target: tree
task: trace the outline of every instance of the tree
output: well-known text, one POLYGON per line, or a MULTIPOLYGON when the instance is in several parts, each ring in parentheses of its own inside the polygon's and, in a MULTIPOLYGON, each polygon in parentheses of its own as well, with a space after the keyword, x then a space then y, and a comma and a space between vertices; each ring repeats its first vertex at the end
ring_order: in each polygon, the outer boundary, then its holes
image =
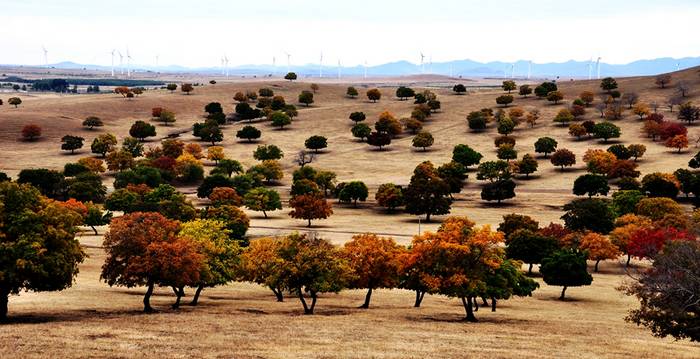
POLYGON ((615 213, 611 209, 610 201, 606 199, 589 198, 583 199, 576 199, 564 205, 565 214, 561 218, 565 223, 566 227, 571 230, 576 231, 588 230, 602 234, 606 234, 613 230, 615 213))
POLYGON ((506 251, 506 257, 522 261, 529 264, 528 275, 532 274, 533 264, 540 264, 544 258, 548 257, 559 248, 557 242, 554 238, 542 235, 530 229, 519 229, 514 232, 508 237, 506 251))
POLYGON ((647 217, 654 221, 657 221, 668 215, 678 216, 682 216, 684 212, 683 208, 676 202, 673 199, 664 197, 655 197, 651 198, 641 198, 637 203, 635 207, 635 214, 647 217))
POLYGON ((22 127, 21 133, 23 138, 29 141, 32 141, 41 137, 42 131, 41 127, 35 124, 29 124, 22 127))
POLYGON ((299 219, 304 219, 308 221, 307 227, 311 227, 311 221, 315 219, 327 219, 333 212, 331 204, 327 201, 322 196, 314 194, 304 194, 295 196, 290 200, 289 204, 293 209, 289 214, 292 218, 299 219))
POLYGON ((372 132, 371 128, 367 125, 363 123, 358 123, 352 127, 351 131, 353 135, 353 137, 359 138, 362 140, 369 137, 369 136, 372 132))
MULTIPOLYGON (((147 289, 144 299, 144 312, 154 312, 150 304, 150 299, 155 285, 168 286, 179 288, 189 285, 196 285, 200 280, 200 272, 205 260, 204 256, 200 253, 192 239, 185 237, 177 237, 178 222, 167 219, 158 213, 148 212, 135 212, 113 220, 104 240, 104 246, 107 256, 102 268, 101 279, 106 281, 110 286, 116 285, 130 287, 146 285, 147 289)), ((174 289, 177 295, 178 290, 174 289)))
POLYGON ((41 196, 38 190, 30 186, 4 180, 0 185, 0 201, 3 205, 0 215, 2 246, 0 250, 0 274, 0 322, 6 321, 8 313, 8 300, 10 295, 17 295, 22 291, 58 291, 70 287, 79 270, 78 266, 86 256, 75 236, 77 229, 82 220, 79 214, 41 196))
POLYGON ((403 123, 405 129, 409 131, 413 134, 416 134, 422 130, 423 126, 422 122, 416 119, 412 118, 405 118, 400 121, 403 123))
POLYGON ((514 131, 516 125, 514 121, 508 117, 507 116, 498 120, 497 127, 497 129, 498 133, 507 136, 514 131))
POLYGON ((247 174, 258 180, 267 183, 272 183, 277 181, 283 178, 282 167, 278 161, 274 160, 266 160, 259 164, 253 166, 248 169, 247 174))
POLYGON ((366 94, 368 99, 373 102, 376 103, 381 97, 381 93, 378 89, 374 88, 369 90, 368 90, 366 94))
POLYGON ((436 233, 429 232, 414 237, 408 257, 405 261, 403 286, 416 291, 417 297, 416 306, 420 305, 423 293, 427 292, 460 298, 466 312, 466 321, 477 322, 473 312, 473 298, 483 293, 480 288, 485 289, 487 275, 497 269, 504 260, 501 247, 503 236, 500 232, 492 232, 488 226, 474 229, 474 223, 463 217, 451 217, 446 220, 436 233))
POLYGON ((393 114, 387 111, 385 111, 380 114, 375 126, 376 131, 380 133, 385 133, 390 135, 393 137, 399 135, 402 131, 402 127, 400 123, 393 114))
POLYGON ((279 255, 279 250, 283 241, 278 238, 263 237, 251 242, 249 246, 243 253, 241 257, 241 279, 263 285, 271 289, 279 302, 283 302, 282 274, 284 269, 282 260, 279 255))
POLYGON ((677 82, 676 87, 676 91, 678 95, 683 98, 687 97, 688 93, 690 90, 688 84, 684 81, 682 80, 677 82))
POLYGON ((237 131, 236 136, 238 138, 248 140, 246 141, 251 142, 260 138, 261 136, 261 131, 255 127, 250 125, 246 125, 239 130, 237 131))
POLYGON ((78 160, 78 164, 79 164, 85 167, 89 171, 95 173, 101 173, 106 171, 102 160, 90 157, 85 157, 78 160))
POLYGON ((355 87, 350 86, 350 87, 347 88, 346 93, 347 96, 354 99, 355 98, 357 97, 359 93, 355 87))
POLYGON ((640 277, 633 282, 625 285, 620 289, 626 294, 636 296, 640 302, 640 308, 631 310, 625 320, 649 328, 655 336, 662 337, 671 336, 678 340, 689 338, 691 342, 700 342, 700 332, 697 325, 697 316, 696 291, 688 288, 698 288, 700 275, 700 244, 694 241, 669 242, 660 253, 656 256, 651 269, 640 273, 640 277))
POLYGON ((186 95, 189 95, 194 89, 193 85, 189 83, 185 83, 180 86, 181 90, 181 91, 186 93, 186 95))
POLYGON ((487 119, 483 112, 479 111, 473 111, 467 116, 468 126, 471 130, 476 131, 481 131, 485 129, 487 124, 487 119))
POLYGON ((235 93, 233 99, 239 103, 244 103, 248 101, 248 97, 242 92, 241 93, 240 91, 235 93))
POLYGON ((366 233, 353 236, 351 241, 345 243, 340 254, 347 261, 350 271, 355 275, 349 283, 349 288, 356 289, 367 289, 364 303, 359 307, 365 309, 369 308, 371 297, 373 290, 380 288, 394 288, 398 287, 401 264, 400 260, 405 249, 390 238, 383 238, 371 233, 366 233))
POLYGON ((537 232, 539 227, 539 223, 530 216, 513 213, 502 216, 504 221, 500 223, 498 227, 498 231, 504 233, 506 242, 508 244, 512 235, 519 230, 527 230, 531 232, 537 232))
POLYGON ((535 152, 544 154, 544 158, 547 158, 548 154, 556 151, 557 145, 558 145, 557 141, 550 137, 541 137, 534 143, 535 152))
POLYGON ((310 85, 310 89, 314 92, 312 93, 316 93, 319 89, 319 85, 315 83, 313 83, 310 85))
POLYGON ((284 77, 284 79, 289 80, 291 82, 297 79, 297 74, 293 72, 288 72, 284 77))
POLYGON ((646 226, 635 231, 631 236, 627 245, 628 253, 635 258, 655 260, 659 254, 669 243, 685 241, 696 241, 695 236, 683 230, 679 230, 672 227, 656 227, 646 226))
POLYGON ((229 231, 228 234, 231 239, 239 241, 241 246, 247 246, 249 242, 245 239, 245 235, 249 227, 250 222, 248 216, 242 210, 235 206, 231 205, 220 205, 213 207, 206 207, 200 214, 202 219, 210 219, 220 221, 224 224, 225 228, 229 231))
POLYGON ((275 190, 259 187, 251 190, 245 195, 243 200, 246 207, 254 211, 261 211, 266 219, 267 217, 267 212, 282 209, 282 206, 279 194, 275 190))
POLYGON ((154 126, 147 123, 143 121, 139 120, 134 123, 130 128, 129 132, 130 136, 139 139, 140 141, 144 141, 146 137, 151 137, 156 136, 156 130, 154 126))
POLYGON ((414 97, 415 95, 415 91, 409 87, 401 86, 397 88, 396 93, 396 97, 400 99, 399 100, 403 101, 410 97, 414 97))
POLYGON ((601 260, 615 259, 619 257, 620 252, 617 246, 612 243, 610 239, 600 234, 592 232, 584 234, 581 238, 580 242, 577 247, 587 253, 588 259, 595 261, 594 272, 598 272, 599 264, 601 260))
POLYGON ((142 143, 137 139, 132 137, 128 137, 123 139, 122 146, 122 150, 127 152, 131 154, 133 158, 143 156, 144 147, 142 143))
POLYGON ((508 107, 509 104, 513 102, 513 100, 514 100, 512 95, 501 95, 496 98, 496 103, 503 106, 504 107, 508 107))
POLYGON ((280 148, 275 145, 269 144, 271 145, 259 145, 254 152, 253 155, 254 158, 259 161, 270 160, 278 160, 284 157, 284 153, 280 148))
POLYGON ((452 90, 458 95, 461 95, 467 92, 467 91, 466 87, 462 84, 457 84, 455 85, 454 85, 452 90))
POLYGON ((632 111, 635 115, 639 116, 639 120, 642 120, 647 116, 651 114, 651 110, 650 110, 648 105, 644 103, 639 102, 639 103, 634 104, 632 111))
POLYGON ((548 93, 546 97, 549 102, 553 102, 555 105, 559 103, 559 101, 563 100, 564 98, 563 93, 562 93, 559 91, 552 91, 548 93))
POLYGON ((567 124, 575 119, 571 112, 567 109, 561 109, 557 114, 553 120, 556 123, 558 123, 564 126, 569 125, 567 124))
POLYGON ((61 141, 62 141, 61 149, 67 151, 71 151, 71 154, 74 154, 76 149, 79 149, 83 147, 83 143, 84 139, 83 137, 68 135, 62 137, 61 141))
POLYGON ((549 285, 553 285, 562 286, 563 288, 559 299, 564 301, 566 289, 571 286, 583 286, 592 284, 592 276, 587 272, 586 253, 575 249, 563 249, 554 252, 551 256, 543 259, 540 270, 543 276, 543 280, 549 285))
POLYGON ((91 145, 91 149, 92 153, 98 154, 102 155, 103 158, 106 157, 106 154, 115 150, 116 149, 117 141, 116 137, 112 134, 106 133, 107 134, 102 134, 96 137, 93 141, 91 145))
POLYGON ((586 129, 583 125, 579 124, 571 124, 568 131, 569 135, 573 136, 580 140, 581 138, 587 134, 587 130, 586 129))
POLYGON ((121 171, 126 170, 134 166, 134 159, 132 155, 128 152, 124 150, 113 150, 106 155, 105 161, 107 165, 108 170, 113 171, 121 171))
POLYGON ((221 146, 212 146, 207 149, 207 159, 211 160, 218 164, 221 159, 222 161, 225 157, 224 148, 221 146))
POLYGON ((607 77, 601 80, 600 88, 604 90, 609 94, 611 94, 613 90, 617 89, 618 85, 615 79, 611 77, 607 77))
POLYGON ((425 152, 427 147, 431 147, 433 145, 434 141, 433 135, 426 131, 422 131, 417 134, 413 137, 412 143, 413 147, 420 148, 422 148, 425 152))
POLYGON ((512 145, 508 144, 503 144, 498 147, 497 151, 497 155, 498 159, 505 160, 509 161, 517 158, 517 152, 512 145))
POLYGON ((377 191, 375 195, 375 199, 378 205, 386 208, 390 211, 393 211, 397 207, 403 206, 404 204, 403 190, 401 186, 398 186, 392 183, 386 183, 379 186, 377 191))
POLYGON ((408 186, 404 191, 404 198, 406 205, 406 211, 411 214, 418 215, 426 214, 426 222, 430 222, 431 215, 439 215, 449 213, 452 201, 450 198, 450 187, 443 179, 439 177, 436 170, 431 162, 427 161, 418 165, 415 169, 408 186))
POLYGON ((314 98, 313 97, 314 93, 309 91, 302 91, 299 95, 297 100, 301 103, 305 104, 307 108, 310 104, 314 102, 314 98))
POLYGON ((366 118, 366 116, 364 112, 352 112, 349 117, 349 119, 353 121, 356 124, 365 120, 366 118))
POLYGON ((208 124, 198 130, 197 136, 203 141, 210 142, 213 147, 218 141, 219 142, 223 141, 223 133, 219 127, 215 124, 208 124))
POLYGON ((670 84, 672 79, 671 74, 660 74, 655 77, 655 84, 661 88, 663 89, 668 85, 670 84))
POLYGON ((611 138, 619 138, 621 133, 620 128, 614 124, 610 122, 605 121, 596 124, 593 130, 594 137, 602 139, 606 142, 611 138))
MULTIPOLYGON (((192 300, 191 305, 197 305, 202 290, 206 287, 213 287, 219 285, 224 285, 237 277, 242 249, 238 242, 230 239, 229 232, 225 227, 223 222, 206 219, 195 219, 195 220, 183 223, 180 229, 179 236, 189 238, 195 246, 197 251, 204 257, 199 281, 194 283, 197 288, 192 300)), ((177 292, 182 292, 181 287, 177 292)))
POLYGON ((642 189, 652 197, 661 197, 676 198, 680 185, 680 184, 673 174, 655 172, 645 175, 642 179, 642 189))
POLYGON ((364 202, 368 196, 368 189, 364 182, 360 181, 352 181, 347 183, 346 183, 338 193, 338 197, 341 202, 349 202, 353 201, 353 206, 357 207, 357 200, 364 202))
POLYGON ((578 177, 574 182, 573 193, 578 196, 586 195, 586 194, 590 197, 598 195, 606 196, 610 189, 607 179, 603 176, 595 174, 585 174, 578 177))
MULTIPOLYGON (((375 132, 371 132, 367 137, 366 141, 369 145, 379 147, 379 150, 382 150, 383 146, 389 145, 391 142, 391 136, 386 133, 375 132)), ((355 126, 360 126, 364 124, 359 124, 355 126)))
POLYGON ((292 121, 290 116, 283 112, 279 111, 273 111, 269 116, 269 118, 273 126, 278 127, 281 129, 284 129, 284 126, 291 124, 292 121))
POLYGON ((487 180, 491 182, 508 179, 511 177, 510 166, 506 161, 498 160, 500 161, 490 161, 484 162, 479 165, 477 169, 477 179, 482 180, 487 180))
POLYGON ((168 90, 172 93, 177 89, 177 84, 171 83, 167 85, 166 88, 168 90))
POLYGON ((22 100, 18 97, 12 97, 8 99, 8 103, 9 105, 13 105, 16 109, 22 102, 22 100))
POLYGON ((511 179, 503 179, 488 183, 483 186, 481 193, 481 199, 488 201, 497 201, 500 205, 501 201, 515 197, 515 191, 516 183, 511 179))
POLYGON ((555 166, 559 166, 562 170, 566 167, 572 166, 576 163, 576 159, 575 154, 567 149, 557 149, 553 154, 550 161, 555 166))
POLYGON ((508 81, 503 81, 502 86, 501 86, 503 90, 508 92, 510 95, 511 91, 512 91, 516 89, 517 87, 515 82, 511 80, 506 80, 508 81))
POLYGON ((536 87, 534 91, 537 97, 542 98, 547 97, 548 94, 553 91, 557 91, 557 87, 556 83, 547 81, 545 82, 544 82, 540 85, 536 87))
POLYGON ((459 144, 454 147, 452 156, 452 160, 462 165, 466 168, 470 167, 470 166, 479 164, 479 163, 483 157, 480 153, 474 150, 467 145, 459 144))
POLYGON ((341 256, 339 250, 328 241, 315 236, 293 234, 282 239, 277 252, 282 270, 280 274, 280 287, 298 296, 304 308, 304 314, 313 315, 319 293, 336 293, 345 288, 350 277, 350 273, 347 262, 341 256), (311 298, 311 303, 307 303, 305 293, 311 298))
POLYGON ((100 127, 104 126, 104 124, 102 120, 98 117, 94 116, 89 116, 83 121, 82 125, 87 128, 91 130, 95 128, 96 127, 100 127))
POLYGON ((323 149, 327 147, 327 138, 323 136, 315 135, 306 139, 304 143, 305 143, 305 147, 310 150, 312 150, 316 153, 318 153, 318 150, 323 149))
POLYGON ((219 206, 226 205, 239 206, 243 203, 243 199, 238 195, 235 189, 227 187, 215 187, 211 192, 208 197, 213 206, 219 206))
POLYGON ((688 146, 688 139, 686 135, 677 135, 673 137, 668 139, 667 139, 665 143, 666 147, 672 148, 676 148, 678 153, 680 153, 682 149, 687 148, 688 146))
POLYGON ((580 99, 585 103, 586 107, 589 107, 594 100, 594 93, 590 91, 583 91, 579 96, 580 99))

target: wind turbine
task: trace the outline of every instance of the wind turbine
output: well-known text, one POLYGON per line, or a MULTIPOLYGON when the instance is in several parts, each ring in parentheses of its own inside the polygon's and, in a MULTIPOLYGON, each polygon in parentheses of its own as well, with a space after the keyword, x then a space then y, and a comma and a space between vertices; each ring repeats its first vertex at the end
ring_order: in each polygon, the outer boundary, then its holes
POLYGON ((323 54, 321 51, 320 55, 319 66, 319 78, 322 78, 322 64, 323 58, 323 54))
POLYGON ((591 80, 592 78, 592 58, 589 59, 588 68, 588 79, 591 80))
POLYGON ((424 60, 425 56, 421 51, 420 53, 420 61, 421 71, 424 75, 425 71, 424 60))
POLYGON ((42 45, 44 64, 47 68, 48 66, 48 50, 44 47, 46 46, 42 45))
POLYGON ((290 66, 291 60, 290 62, 291 56, 291 54, 287 53, 286 51, 285 53, 287 57, 287 71, 289 74, 290 70, 290 66))
POLYGON ((341 61, 342 60, 338 59, 338 70, 337 68, 338 73, 337 75, 339 80, 341 77, 341 61))
POLYGON ((514 79, 514 73, 515 63, 512 63, 511 66, 511 79, 514 79))
POLYGON ((225 71, 226 69, 225 75, 228 79, 229 75, 229 60, 226 54, 224 55, 225 67, 225 71))
POLYGON ((433 74, 433 66, 432 55, 430 55, 429 60, 429 73, 433 74))
POLYGON ((367 77, 367 62, 365 59, 364 64, 364 77, 362 78, 366 79, 367 77))
POLYGON ((602 58, 600 57, 598 57, 596 62, 597 72, 597 79, 600 79, 600 62, 602 58))
POLYGON ((675 71, 679 71, 680 69, 680 62, 677 62, 677 70, 675 71))
POLYGON ((124 73, 123 58, 123 54, 118 50, 117 49, 117 54, 118 54, 120 59, 119 62, 120 74, 123 75, 124 73))
POLYGON ((528 63, 528 72, 527 79, 529 80, 531 77, 531 71, 532 63, 531 59, 528 63))
POLYGON ((128 46, 126 50, 127 64, 127 77, 131 77, 131 62, 132 58, 130 55, 130 53, 128 48, 128 46))
POLYGON ((115 77, 114 63, 114 59, 116 50, 114 48, 111 52, 111 76, 114 77, 115 77))

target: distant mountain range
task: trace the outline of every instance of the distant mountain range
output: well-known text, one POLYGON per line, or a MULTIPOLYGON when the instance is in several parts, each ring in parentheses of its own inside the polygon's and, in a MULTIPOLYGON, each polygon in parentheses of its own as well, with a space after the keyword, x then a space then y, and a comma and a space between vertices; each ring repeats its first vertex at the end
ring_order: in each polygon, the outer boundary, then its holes
MULTIPOLYGON (((496 61, 484 63, 470 60, 454 60, 456 61, 427 63, 422 66, 406 61, 392 62, 366 68, 367 76, 404 76, 422 74, 432 74, 459 77, 510 77, 512 72, 516 78, 525 78, 528 74, 528 67, 532 78, 587 78, 590 70, 593 77, 598 76, 595 62, 589 65, 589 61, 569 61, 561 63, 532 63, 522 60, 512 63, 496 61)), ((629 76, 652 75, 674 71, 700 65, 700 57, 688 57, 680 59, 662 58, 635 61, 627 64, 600 64, 600 76, 629 76)), ((153 72, 182 73, 222 74, 222 67, 204 67, 190 68, 178 65, 158 66, 132 65, 133 70, 141 72, 148 71, 153 72)), ((229 72, 231 76, 281 74, 287 72, 287 66, 257 65, 250 64, 230 67, 229 72)), ((61 62, 48 67, 64 69, 81 69, 111 71, 111 66, 79 64, 72 62, 61 62)), ((319 77, 319 64, 308 64, 299 66, 291 66, 289 70, 297 73, 300 78, 319 77)), ((364 66, 340 67, 341 76, 363 76, 365 72, 364 66)), ((338 73, 338 66, 323 66, 323 77, 335 77, 338 73)))

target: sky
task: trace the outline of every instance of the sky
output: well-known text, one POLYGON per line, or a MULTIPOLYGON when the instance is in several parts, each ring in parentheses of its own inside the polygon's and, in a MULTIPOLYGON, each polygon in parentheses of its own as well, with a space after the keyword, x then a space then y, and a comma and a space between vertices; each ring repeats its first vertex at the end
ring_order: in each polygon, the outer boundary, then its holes
POLYGON ((252 1, 228 0, 2 0, 0 15, 0 64, 44 64, 42 46, 48 50, 48 63, 72 61, 84 64, 110 65, 114 49, 126 55, 127 48, 135 65, 179 65, 191 67, 219 67, 222 56, 228 56, 230 66, 249 64, 271 64, 274 56, 278 66, 286 65, 286 53, 290 53, 292 66, 318 62, 322 52, 324 64, 350 66, 367 62, 370 66, 403 59, 418 64, 421 52, 434 62, 467 59, 479 61, 501 61, 530 60, 537 63, 595 59, 599 56, 607 63, 621 64, 641 59, 700 56, 700 37, 696 26, 700 13, 700 1, 696 0, 589 0, 585 1, 543 0, 510 0, 488 1, 454 0, 420 1, 368 0, 274 0, 252 1))

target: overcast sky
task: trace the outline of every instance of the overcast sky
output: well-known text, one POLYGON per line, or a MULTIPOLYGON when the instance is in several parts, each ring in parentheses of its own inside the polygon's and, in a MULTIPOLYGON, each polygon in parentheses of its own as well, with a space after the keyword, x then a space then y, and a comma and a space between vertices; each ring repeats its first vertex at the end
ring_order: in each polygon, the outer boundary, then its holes
POLYGON ((269 64, 275 56, 279 65, 286 64, 285 52, 290 52, 292 64, 318 63, 322 51, 325 63, 335 65, 340 58, 344 66, 361 64, 366 60, 370 65, 399 60, 418 62, 421 51, 437 62, 460 59, 513 61, 523 59, 538 63, 588 59, 601 56, 606 63, 625 63, 640 59, 671 57, 700 56, 700 39, 698 25, 700 17, 700 0, 633 1, 593 0, 584 1, 528 0, 471 1, 467 0, 405 1, 383 0, 311 0, 305 1, 283 0, 242 1, 238 0, 116 0, 3 0, 0 9, 0 64, 39 64, 43 62, 42 45, 47 48, 50 63, 62 61, 109 65, 113 48, 125 53, 128 46, 134 64, 155 65, 157 55, 160 65, 175 64, 187 66, 219 66, 222 55, 227 54, 231 66, 243 64, 269 64))

